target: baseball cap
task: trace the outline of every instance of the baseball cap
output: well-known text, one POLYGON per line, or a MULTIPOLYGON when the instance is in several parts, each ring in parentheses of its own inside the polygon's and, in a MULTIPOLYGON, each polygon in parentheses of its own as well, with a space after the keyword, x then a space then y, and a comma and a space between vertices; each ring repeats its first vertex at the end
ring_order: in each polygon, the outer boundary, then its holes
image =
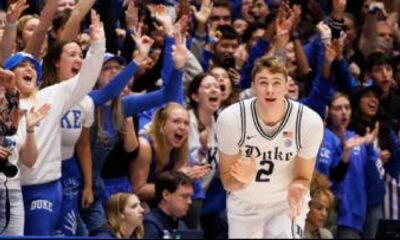
POLYGON ((18 52, 16 53, 5 60, 4 65, 4 69, 10 70, 16 67, 24 61, 27 60, 31 62, 34 66, 37 74, 37 80, 40 80, 42 76, 42 69, 40 64, 39 61, 30 54, 23 52, 18 52))
POLYGON ((119 64, 123 65, 127 64, 126 63, 125 59, 117 55, 115 55, 111 53, 106 53, 103 59, 103 65, 108 62, 112 60, 114 60, 118 62, 119 64))

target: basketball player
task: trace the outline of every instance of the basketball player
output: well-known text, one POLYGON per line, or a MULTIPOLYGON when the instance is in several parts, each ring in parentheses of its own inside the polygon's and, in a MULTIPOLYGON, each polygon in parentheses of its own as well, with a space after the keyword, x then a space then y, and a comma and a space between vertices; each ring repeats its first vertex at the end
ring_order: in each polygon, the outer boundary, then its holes
POLYGON ((322 140, 323 132, 323 123, 319 115, 300 103, 285 98, 287 91, 287 81, 288 75, 285 66, 276 58, 260 58, 252 71, 252 87, 255 97, 232 105, 223 111, 218 118, 217 127, 217 137, 219 152, 221 178, 225 189, 229 192, 227 202, 229 229, 229 238, 302 238, 306 215, 308 211, 309 188, 314 168, 316 155, 322 140))

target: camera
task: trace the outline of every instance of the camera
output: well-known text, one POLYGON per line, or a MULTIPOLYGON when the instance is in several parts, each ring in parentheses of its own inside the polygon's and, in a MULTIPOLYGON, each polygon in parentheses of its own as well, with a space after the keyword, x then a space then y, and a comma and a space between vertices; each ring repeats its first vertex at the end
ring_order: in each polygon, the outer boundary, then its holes
MULTIPOLYGON (((4 160, 6 161, 0 161, 0 173, 3 173, 6 177, 11 178, 15 177, 18 172, 18 167, 8 161, 8 159, 4 160)), ((11 149, 14 147, 15 143, 11 140, 7 138, 3 138, 3 147, 10 149, 11 149)))

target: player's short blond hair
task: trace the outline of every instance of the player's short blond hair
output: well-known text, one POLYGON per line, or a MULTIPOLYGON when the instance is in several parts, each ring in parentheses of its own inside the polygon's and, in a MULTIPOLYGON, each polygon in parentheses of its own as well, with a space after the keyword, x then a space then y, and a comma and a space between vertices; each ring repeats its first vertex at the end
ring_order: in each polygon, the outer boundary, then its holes
POLYGON ((288 71, 281 59, 282 58, 271 56, 266 56, 259 58, 256 62, 251 75, 252 81, 254 81, 255 77, 255 75, 262 71, 262 70, 267 69, 272 73, 279 73, 283 74, 286 81, 288 80, 288 71))

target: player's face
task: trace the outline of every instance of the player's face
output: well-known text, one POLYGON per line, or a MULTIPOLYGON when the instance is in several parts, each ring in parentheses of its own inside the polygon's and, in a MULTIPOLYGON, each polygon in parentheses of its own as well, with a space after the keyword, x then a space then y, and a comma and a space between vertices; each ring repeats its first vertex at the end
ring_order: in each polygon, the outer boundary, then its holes
POLYGON ((252 89, 257 99, 262 105, 269 106, 273 106, 278 103, 282 102, 288 92, 287 82, 284 75, 281 73, 273 73, 269 71, 270 70, 266 68, 256 74, 252 83, 252 89))
POLYGON ((226 70, 222 68, 216 67, 218 68, 213 68, 210 73, 216 78, 220 86, 221 92, 221 100, 223 101, 227 100, 232 92, 232 84, 230 80, 229 76, 226 70))
POLYGON ((61 54, 60 59, 56 64, 58 79, 61 80, 67 80, 73 77, 78 74, 81 68, 83 60, 83 56, 82 51, 80 47, 77 43, 73 42, 72 42, 65 45, 61 54))
POLYGON ((137 226, 141 225, 143 220, 144 210, 141 205, 140 201, 136 195, 132 194, 127 200, 126 207, 125 205, 124 212, 124 218, 127 223, 132 226, 137 226))
POLYGON ((180 185, 177 190, 173 193, 169 193, 167 197, 167 200, 169 204, 172 215, 176 218, 180 218, 186 215, 192 202, 191 198, 193 194, 193 189, 191 185, 180 185))
POLYGON ((201 82, 200 86, 197 93, 193 94, 191 96, 198 104, 199 109, 202 109, 208 112, 209 112, 213 113, 219 109, 221 101, 221 93, 220 86, 216 78, 210 75, 207 75, 201 82))
POLYGON ((349 125, 351 114, 351 107, 348 98, 344 97, 341 96, 332 101, 332 105, 330 109, 330 118, 332 123, 334 127, 339 129, 340 128, 344 127, 345 129, 349 125))
POLYGON ((14 75, 15 73, 16 84, 18 88, 18 89, 23 96, 29 96, 33 91, 36 87, 37 75, 35 68, 35 67, 30 61, 26 60, 13 69, 14 75))
POLYGON ((307 217, 307 221, 312 225, 315 227, 320 228, 324 227, 327 219, 330 207, 330 203, 329 199, 325 194, 321 194, 321 195, 317 197, 310 202, 310 210, 307 217))
POLYGON ((167 140, 170 145, 175 148, 179 148, 183 144, 185 140, 187 140, 189 129, 189 116, 188 111, 182 108, 174 108, 170 113, 168 117, 164 126, 164 132, 166 136, 167 140))
POLYGON ((377 95, 372 91, 367 91, 360 99, 359 105, 360 107, 361 114, 367 117, 374 117, 377 113, 379 106, 379 99, 377 95))

